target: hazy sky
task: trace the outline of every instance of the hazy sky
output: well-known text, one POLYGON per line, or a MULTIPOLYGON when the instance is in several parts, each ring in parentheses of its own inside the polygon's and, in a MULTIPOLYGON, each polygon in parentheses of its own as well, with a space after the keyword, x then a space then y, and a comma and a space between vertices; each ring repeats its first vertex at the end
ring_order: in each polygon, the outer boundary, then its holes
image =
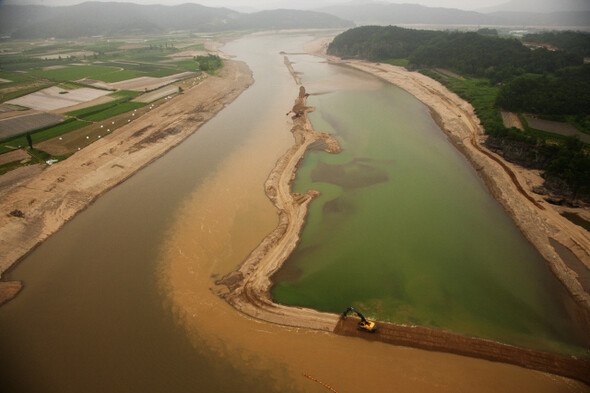
MULTIPOLYGON (((107 0, 110 1, 122 1, 140 4, 162 4, 171 5, 187 3, 195 3, 212 7, 243 8, 271 9, 274 8, 299 8, 303 9, 316 8, 325 5, 329 5, 347 2, 351 0, 107 0)), ((412 3, 435 7, 458 8, 460 9, 471 10, 489 6, 496 5, 508 2, 508 0, 389 0, 381 0, 381 2, 400 3, 412 3)), ((83 0, 0 0, 0 4, 40 4, 52 6, 53 5, 72 5, 84 2, 83 0)), ((364 0, 367 2, 375 2, 380 0, 364 0)), ((353 0, 356 2, 360 0, 353 0)))

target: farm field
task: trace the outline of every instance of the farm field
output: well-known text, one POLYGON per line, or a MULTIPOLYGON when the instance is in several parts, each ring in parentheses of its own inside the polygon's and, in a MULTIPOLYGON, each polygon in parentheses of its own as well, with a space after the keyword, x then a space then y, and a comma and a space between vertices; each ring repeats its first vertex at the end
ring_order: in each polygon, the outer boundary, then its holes
MULTIPOLYGON (((170 34, 138 37, 96 38, 81 38, 71 41, 50 39, 46 40, 9 40, 0 42, 0 104, 2 116, 0 123, 0 155, 26 147, 29 143, 25 134, 30 133, 35 150, 43 151, 50 157, 68 155, 99 139, 104 135, 133 120, 172 96, 200 83, 202 73, 195 55, 203 56, 207 54, 205 43, 214 37, 197 35, 187 32, 176 32, 170 34)), ((20 165, 17 161, 9 165, 12 170, 20 165)))
POLYGON ((568 123, 540 119, 536 117, 529 115, 524 115, 528 125, 534 129, 553 133, 565 136, 578 136, 580 139, 582 141, 590 144, 590 135, 585 134, 577 129, 572 125, 568 123))
POLYGON ((167 96, 171 94, 175 94, 179 92, 179 87, 174 85, 163 87, 146 94, 144 94, 137 98, 133 100, 134 102, 149 103, 156 100, 167 96))
POLYGON ((109 91, 90 88, 82 88, 71 90, 63 89, 57 86, 53 86, 6 102, 8 103, 34 109, 46 111, 58 109, 67 107, 90 101, 99 97, 109 94, 109 91))
POLYGON ((0 120, 0 138, 6 138, 44 127, 54 125, 59 123, 65 118, 59 115, 46 113, 36 113, 34 114, 29 114, 0 120))

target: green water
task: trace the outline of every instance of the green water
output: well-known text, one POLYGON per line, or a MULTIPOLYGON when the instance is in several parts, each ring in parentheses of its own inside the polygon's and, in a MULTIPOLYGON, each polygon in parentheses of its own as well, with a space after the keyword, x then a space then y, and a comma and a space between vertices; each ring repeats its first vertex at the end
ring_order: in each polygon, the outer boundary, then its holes
POLYGON ((331 312, 342 312, 351 304, 377 320, 432 327, 528 347, 556 351, 582 353, 579 330, 575 327, 562 302, 563 292, 537 252, 523 237, 497 202, 490 196, 481 180, 433 121, 426 107, 402 90, 388 84, 377 90, 342 90, 310 97, 309 104, 317 107, 310 117, 315 129, 333 133, 344 150, 339 156, 316 152, 308 153, 295 181, 294 191, 320 190, 322 195, 312 203, 300 245, 274 278, 273 297, 278 303, 303 306, 331 312))

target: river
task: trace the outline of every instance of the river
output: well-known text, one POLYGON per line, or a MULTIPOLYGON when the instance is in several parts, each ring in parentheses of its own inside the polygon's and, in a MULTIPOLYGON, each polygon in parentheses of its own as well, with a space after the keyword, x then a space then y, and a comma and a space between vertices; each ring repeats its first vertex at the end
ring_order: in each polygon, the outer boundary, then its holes
POLYGON ((293 187, 298 193, 317 188, 323 195, 313 202, 300 245, 275 278, 274 299, 282 304, 302 306, 337 313, 352 305, 371 318, 409 325, 417 324, 536 349, 579 354, 585 353, 579 330, 568 312, 568 296, 543 259, 521 234, 465 158, 452 145, 431 117, 428 108, 402 89, 346 68, 322 63, 311 56, 298 56, 294 61, 310 96, 308 103, 317 108, 310 118, 315 129, 333 133, 344 150, 337 156, 315 151, 308 154, 293 187))
POLYGON ((389 392, 393 383, 399 392, 431 391, 454 392, 460 389, 494 392, 508 385, 533 391, 550 391, 561 384, 559 379, 515 367, 456 356, 368 342, 319 332, 288 328, 253 320, 235 311, 215 294, 214 279, 234 269, 277 223, 276 211, 264 194, 263 183, 274 163, 292 143, 289 119, 285 116, 298 92, 279 52, 300 52, 302 43, 311 37, 299 35, 252 36, 229 43, 224 50, 247 62, 253 71, 256 83, 182 144, 105 195, 32 252, 9 274, 10 279, 24 281, 25 287, 18 297, 0 308, 0 351, 3 357, 2 390, 12 392, 274 392, 324 392, 326 387, 302 375, 306 373, 338 388, 340 392, 370 391, 389 392))

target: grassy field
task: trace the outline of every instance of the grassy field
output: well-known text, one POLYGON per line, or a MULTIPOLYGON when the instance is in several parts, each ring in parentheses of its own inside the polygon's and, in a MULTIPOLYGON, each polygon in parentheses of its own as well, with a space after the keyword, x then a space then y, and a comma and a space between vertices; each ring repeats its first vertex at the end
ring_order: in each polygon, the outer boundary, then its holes
POLYGON ((38 77, 60 82, 75 80, 85 78, 103 80, 99 77, 120 71, 120 68, 98 65, 86 65, 82 66, 70 65, 63 68, 45 70, 41 69, 29 70, 30 74, 38 77))
POLYGON ((137 102, 125 102, 111 107, 100 112, 89 115, 83 117, 84 120, 93 121, 99 121, 104 120, 117 115, 136 109, 143 107, 148 104, 137 102))
POLYGON ((118 114, 143 106, 144 104, 127 102, 141 93, 133 91, 123 90, 121 91, 109 94, 109 96, 118 97, 118 99, 105 103, 69 112, 65 115, 91 121, 99 121, 118 114))
POLYGON ((387 61, 387 63, 396 66, 407 67, 409 63, 409 60, 407 59, 391 59, 387 61))
MULTIPOLYGON (((68 133, 76 129, 78 129, 90 124, 90 122, 73 119, 68 119, 57 125, 41 129, 30 134, 34 144, 68 133)), ((28 145, 26 135, 22 135, 17 137, 11 138, 5 141, 0 144, 0 154, 2 154, 13 150, 16 148, 28 145)))

